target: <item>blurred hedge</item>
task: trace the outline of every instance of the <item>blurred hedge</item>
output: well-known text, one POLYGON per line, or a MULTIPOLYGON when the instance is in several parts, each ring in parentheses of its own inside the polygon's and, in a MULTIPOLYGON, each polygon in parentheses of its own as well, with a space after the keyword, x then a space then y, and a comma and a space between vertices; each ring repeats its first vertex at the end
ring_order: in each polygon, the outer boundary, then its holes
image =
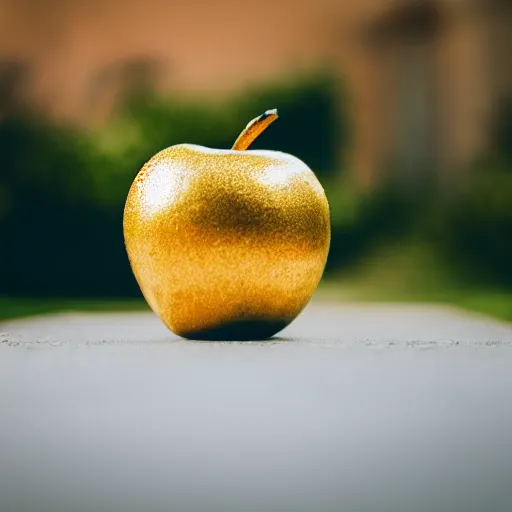
POLYGON ((508 161, 502 158, 497 160, 482 162, 471 171, 468 180, 460 184, 458 188, 439 196, 431 208, 427 226, 427 232, 434 246, 446 259, 456 273, 466 281, 470 281, 482 285, 490 284, 499 288, 512 288, 512 167, 508 161))
POLYGON ((43 296, 121 297, 140 295, 125 254, 122 230, 122 215, 127 192, 138 170, 156 152, 170 145, 187 142, 228 149, 248 121, 268 108, 278 107, 281 118, 256 141, 253 147, 275 149, 295 154, 311 166, 325 187, 330 204, 333 232, 327 272, 353 264, 379 244, 411 235, 423 237, 465 278, 512 287, 512 171, 511 142, 512 110, 501 118, 495 137, 500 145, 494 162, 480 162, 457 191, 422 190, 418 196, 393 182, 383 183, 373 190, 362 191, 353 186, 345 174, 343 157, 350 143, 349 109, 340 84, 331 77, 318 76, 246 91, 238 97, 218 103, 188 102, 178 98, 160 98, 146 90, 125 97, 107 126, 92 132, 56 124, 33 113, 7 117, 0 121, 0 295, 43 296))
POLYGON ((125 97, 107 126, 93 133, 56 124, 31 112, 5 118, 0 122, 0 230, 2 238, 0 257, 0 294, 39 296, 127 296, 139 293, 125 254, 122 232, 122 216, 125 198, 132 181, 142 164, 160 149, 177 143, 188 142, 214 147, 229 148, 248 121, 268 108, 278 107, 281 119, 253 145, 293 153, 307 162, 327 182, 335 169, 341 168, 340 158, 348 137, 342 92, 338 82, 328 76, 304 77, 292 82, 252 89, 229 101, 216 104, 187 102, 174 98, 159 98, 147 90, 125 97))
MULTIPOLYGON (((96 175, 114 168, 116 162, 103 155, 87 137, 70 129, 53 126, 32 118, 8 118, 0 126, 2 172, 0 180, 0 227, 2 239, 0 293, 25 295, 72 295, 79 294, 104 295, 117 288, 118 293, 133 293, 134 289, 125 260, 120 224, 122 208, 120 203, 109 207, 98 199, 96 175)), ((128 175, 124 181, 125 187, 130 180, 128 175)))

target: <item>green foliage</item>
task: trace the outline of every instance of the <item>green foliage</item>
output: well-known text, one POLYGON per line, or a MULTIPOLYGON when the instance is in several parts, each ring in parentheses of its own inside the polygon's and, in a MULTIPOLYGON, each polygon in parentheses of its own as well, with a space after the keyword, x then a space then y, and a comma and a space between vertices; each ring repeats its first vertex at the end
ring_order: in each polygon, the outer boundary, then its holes
POLYGON ((392 182, 381 184, 373 190, 362 191, 350 183, 344 172, 343 157, 350 142, 347 106, 342 89, 336 79, 320 76, 249 90, 227 102, 208 103, 158 97, 150 92, 129 96, 108 125, 94 133, 52 123, 33 114, 0 120, 0 295, 106 297, 140 295, 124 250, 122 223, 124 203, 129 187, 142 164, 160 150, 174 144, 186 142, 221 148, 229 148, 248 121, 268 108, 278 107, 281 118, 255 142, 254 147, 280 150, 297 155, 311 166, 325 187, 331 208, 332 238, 327 270, 332 271, 358 262, 376 247, 414 235, 425 240, 455 268, 477 280, 512 286, 512 179, 510 153, 510 119, 506 115, 501 121, 498 140, 501 157, 499 165, 481 165, 457 194, 423 193, 423 199, 392 182))
POLYGON ((348 131, 341 86, 332 77, 320 76, 315 78, 299 77, 292 81, 268 87, 253 88, 225 103, 206 104, 202 103, 184 102, 175 98, 163 99, 147 91, 128 98, 110 130, 121 134, 131 132, 133 145, 120 144, 124 151, 129 151, 131 158, 137 157, 143 161, 164 147, 185 142, 219 148, 230 148, 240 132, 250 120, 269 108, 277 107, 280 115, 279 121, 266 131, 253 143, 252 148, 273 149, 293 154, 305 161, 320 175, 327 175, 340 165, 341 149, 347 147, 348 131))
POLYGON ((114 312, 143 311, 149 309, 144 300, 140 298, 133 298, 116 300, 68 298, 25 298, 27 297, 18 298, 6 297, 0 296, 0 321, 37 315, 42 315, 66 312, 102 312, 109 311, 114 312))
POLYGON ((0 255, 0 294, 35 296, 127 296, 139 294, 125 254, 122 231, 122 215, 127 192, 138 170, 155 152, 174 144, 188 142, 212 147, 229 148, 248 121, 268 108, 278 107, 282 118, 254 146, 292 152, 306 161, 325 179, 339 164, 345 129, 338 113, 343 110, 337 81, 324 77, 316 77, 247 91, 228 103, 214 104, 186 102, 173 98, 160 98, 148 91, 128 98, 108 125, 95 134, 55 124, 31 114, 3 119, 0 123, 0 229, 2 240, 0 255))
POLYGON ((447 194, 440 199, 432 215, 430 224, 432 239, 441 253, 447 256, 457 270, 467 279, 478 282, 492 282, 499 286, 508 287, 512 285, 512 170, 502 162, 491 163, 480 164, 463 186, 454 193, 447 194))
POLYGON ((392 181, 385 182, 374 188, 364 191, 344 179, 335 186, 329 180, 324 185, 330 204, 332 233, 331 246, 327 266, 327 271, 334 271, 341 266, 346 266, 356 263, 362 256, 378 246, 384 241, 390 242, 409 233, 413 227, 418 214, 418 207, 409 197, 398 184, 392 181))
POLYGON ((2 172, 0 180, 4 201, 0 227, 2 235, 2 251, 0 255, 1 291, 5 293, 32 295, 42 294, 73 295, 79 290, 89 290, 91 294, 102 294, 108 291, 108 276, 115 280, 120 274, 129 275, 122 259, 122 239, 119 235, 118 226, 121 216, 119 211, 105 209, 94 198, 95 192, 94 173, 103 162, 92 141, 84 135, 65 127, 50 125, 34 118, 5 119, 0 128, 2 172))

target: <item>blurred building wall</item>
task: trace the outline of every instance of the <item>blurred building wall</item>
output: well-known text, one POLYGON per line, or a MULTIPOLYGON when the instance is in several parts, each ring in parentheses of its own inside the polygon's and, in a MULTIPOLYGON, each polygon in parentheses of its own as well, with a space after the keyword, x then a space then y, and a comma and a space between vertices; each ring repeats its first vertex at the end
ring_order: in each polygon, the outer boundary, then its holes
POLYGON ((371 183, 387 168, 399 169, 405 180, 416 181, 435 175, 447 182, 489 147, 492 120, 512 85, 509 56, 512 19, 509 1, 483 0, 263 0, 248 2, 195 0, 181 1, 147 0, 0 0, 0 90, 5 108, 25 100, 43 106, 53 116, 85 123, 102 122, 107 116, 123 86, 147 84, 162 92, 171 90, 190 95, 210 97, 228 94, 252 83, 280 77, 288 72, 328 67, 344 75, 349 90, 354 131, 352 167, 361 181, 371 183))
POLYGON ((209 95, 230 92, 253 82, 278 76, 290 69, 307 69, 318 65, 327 53, 328 43, 322 32, 326 14, 337 3, 333 0, 295 2, 291 0, 262 0, 255 2, 192 0, 171 1, 159 0, 0 0, 1 17, 0 44, 1 59, 5 62, 16 60, 27 66, 32 73, 31 96, 46 105, 54 115, 89 120, 102 113, 120 85, 143 74, 161 91, 173 90, 192 95, 209 95))
POLYGON ((382 10, 370 13, 347 48, 346 62, 356 61, 350 74, 357 107, 354 165, 363 181, 373 182, 378 174, 388 168, 398 169, 406 181, 420 183, 433 178, 442 182, 456 181, 475 159, 493 150, 492 126, 512 91, 512 67, 507 63, 512 45, 512 9, 509 1, 445 0, 405 1, 387 2, 382 10))

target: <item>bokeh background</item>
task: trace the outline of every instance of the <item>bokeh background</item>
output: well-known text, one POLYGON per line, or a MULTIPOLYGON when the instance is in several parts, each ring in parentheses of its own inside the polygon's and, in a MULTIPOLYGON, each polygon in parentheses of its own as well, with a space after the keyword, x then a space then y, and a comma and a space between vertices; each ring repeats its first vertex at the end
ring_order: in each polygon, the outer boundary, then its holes
POLYGON ((326 189, 332 212, 332 248, 319 295, 346 300, 422 300, 452 302, 512 320, 512 65, 512 2, 505 0, 262 0, 253 3, 226 0, 0 0, 0 317, 67 307, 139 307, 141 296, 129 266, 123 245, 122 213, 129 186, 143 163, 162 148, 184 142, 228 149, 249 120, 269 108, 278 108, 281 117, 253 145, 293 153, 312 167, 326 189))

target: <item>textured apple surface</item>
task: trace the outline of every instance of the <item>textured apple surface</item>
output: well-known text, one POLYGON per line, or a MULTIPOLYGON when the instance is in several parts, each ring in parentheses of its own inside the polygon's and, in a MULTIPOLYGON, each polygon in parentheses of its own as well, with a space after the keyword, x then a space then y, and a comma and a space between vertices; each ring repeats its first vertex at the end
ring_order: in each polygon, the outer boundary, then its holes
POLYGON ((133 271, 144 296, 152 309, 173 332, 186 338, 201 339, 263 339, 271 336, 291 322, 308 303, 322 276, 330 244, 330 219, 328 203, 322 186, 307 165, 292 155, 273 151, 257 151, 218 150, 184 144, 170 147, 156 154, 139 172, 129 192, 124 213, 124 231, 126 248, 133 271))

